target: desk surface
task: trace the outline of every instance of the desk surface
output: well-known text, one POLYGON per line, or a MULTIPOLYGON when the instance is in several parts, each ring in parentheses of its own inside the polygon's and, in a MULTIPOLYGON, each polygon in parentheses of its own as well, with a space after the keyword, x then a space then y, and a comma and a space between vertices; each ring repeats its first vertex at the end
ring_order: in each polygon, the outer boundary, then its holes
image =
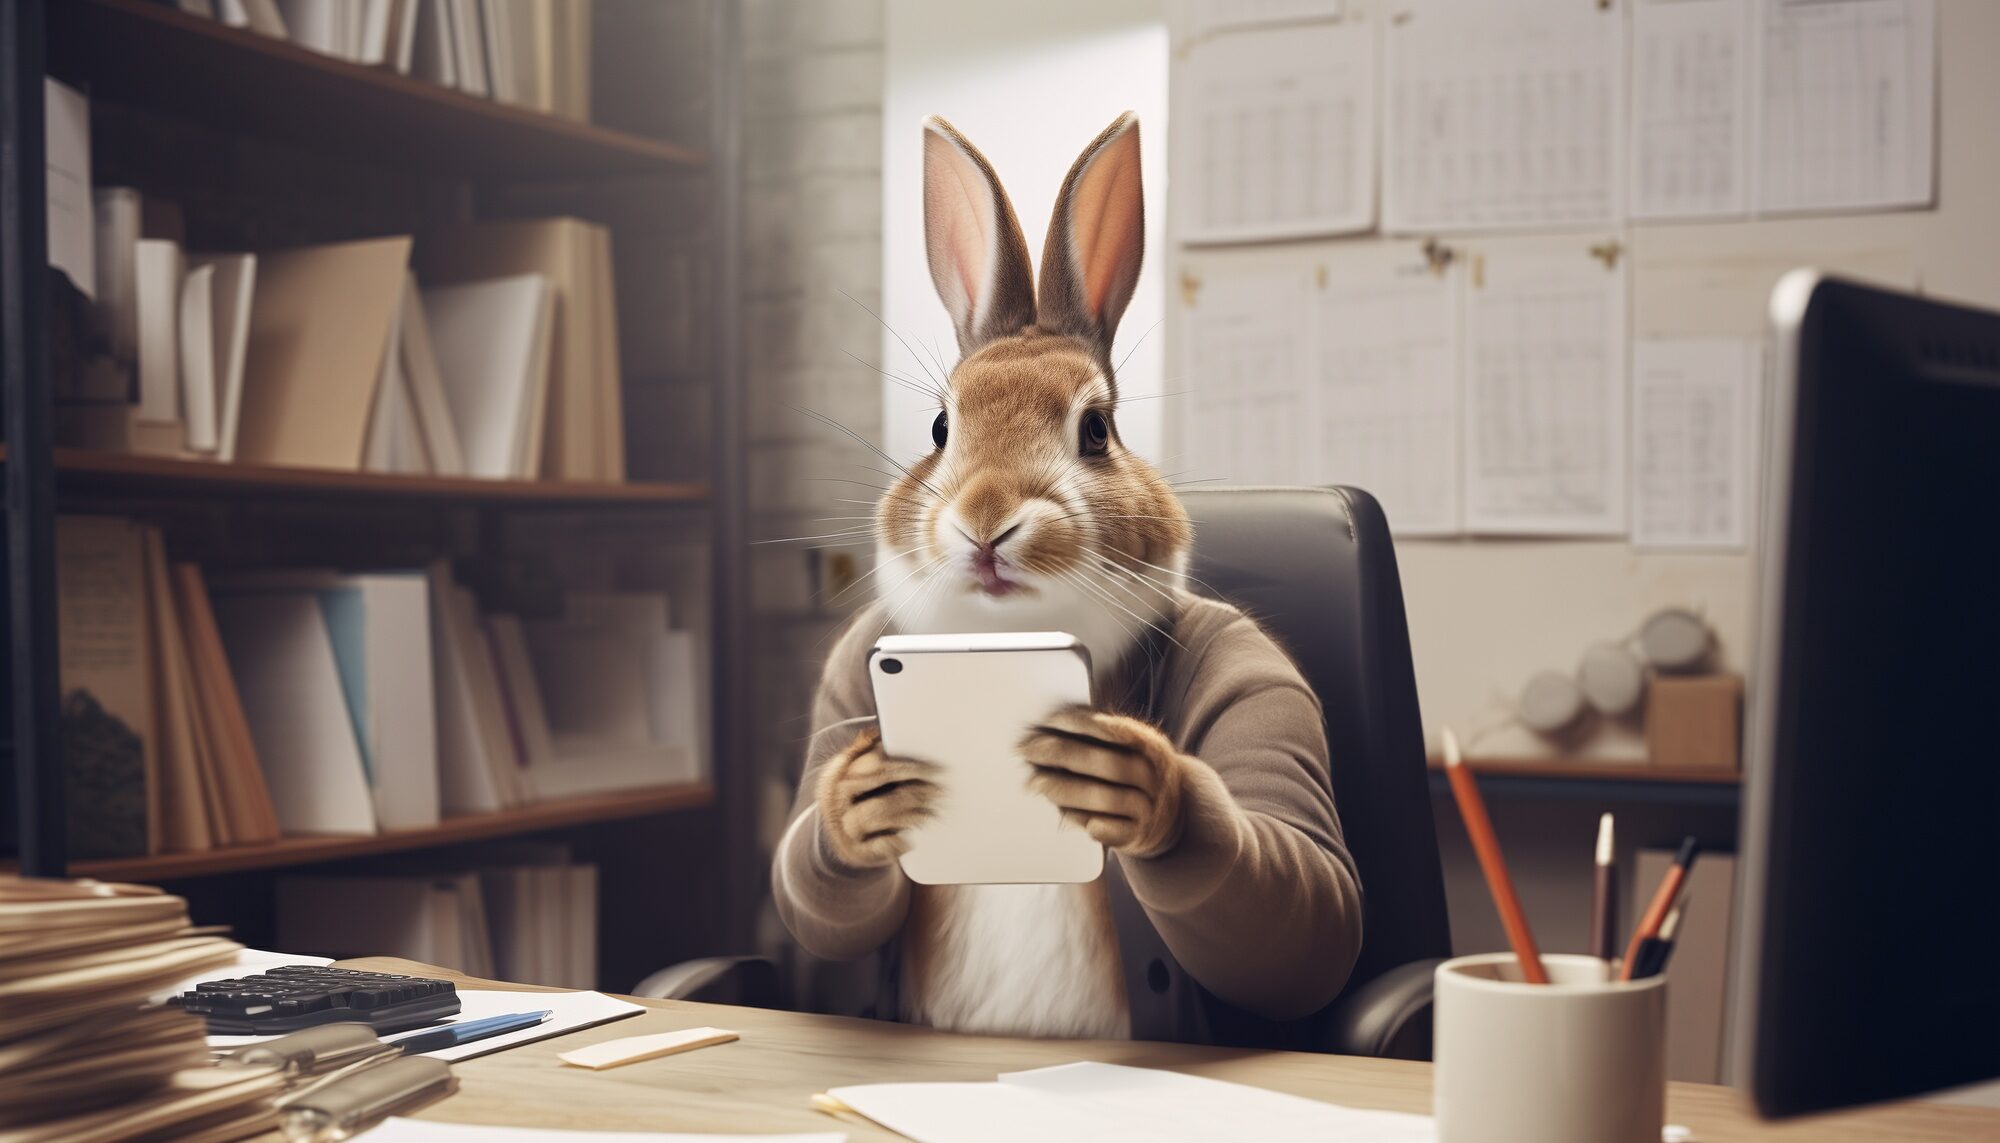
MULTIPOLYGON (((1047 1041, 960 1035, 883 1022, 671 1001, 639 1000, 653 1012, 460 1063, 460 1093, 421 1113, 421 1118, 474 1123, 599 1130, 770 1133, 846 1130, 855 1143, 902 1138, 868 1124, 839 1123, 808 1107, 812 1094, 847 1084, 901 1081, 986 1081, 1003 1072, 1089 1059, 1205 1075, 1347 1105, 1429 1113, 1431 1065, 1411 1062, 1116 1041, 1047 1041), (599 1072, 567 1067, 555 1059, 557 1051, 610 1039, 705 1025, 739 1031, 741 1041, 599 1072)), ((1762 1123, 1727 1088, 1673 1082, 1668 1095, 1668 1122, 1690 1126, 1698 1143, 1732 1143, 1749 1140, 1811 1140, 1815 1143, 1910 1143, 2000 1138, 2000 1110, 1915 1102, 1770 1126, 1762 1123)), ((452 978, 467 987, 513 987, 391 958, 344 961, 342 966, 452 978)))

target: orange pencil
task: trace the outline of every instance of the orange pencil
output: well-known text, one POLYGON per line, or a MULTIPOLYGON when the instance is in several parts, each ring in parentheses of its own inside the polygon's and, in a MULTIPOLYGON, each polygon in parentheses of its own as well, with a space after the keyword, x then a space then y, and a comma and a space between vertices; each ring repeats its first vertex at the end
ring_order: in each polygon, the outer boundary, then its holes
POLYGON ((1626 982, 1633 979, 1639 952, 1645 941, 1656 936, 1661 925, 1679 894, 1698 851, 1698 840, 1691 836, 1685 838, 1633 935, 1625 953, 1624 962, 1619 979, 1626 982))
POLYGON ((1455 734, 1448 727, 1441 732, 1445 769, 1460 812, 1490 891, 1526 982, 1545 985, 1549 981, 1531 931, 1501 854, 1492 826, 1473 776, 1463 764, 1455 734))

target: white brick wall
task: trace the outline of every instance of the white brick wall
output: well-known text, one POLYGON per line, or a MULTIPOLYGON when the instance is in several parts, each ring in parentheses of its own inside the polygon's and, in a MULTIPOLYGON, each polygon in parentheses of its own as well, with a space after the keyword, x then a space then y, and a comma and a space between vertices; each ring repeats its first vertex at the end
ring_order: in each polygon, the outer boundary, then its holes
MULTIPOLYGON (((799 409, 828 416, 872 442, 881 436, 880 379, 869 364, 879 356, 879 327, 864 305, 879 312, 882 268, 882 0, 743 0, 744 332, 752 540, 847 531, 859 522, 822 518, 865 516, 868 508, 840 500, 872 500, 881 462, 862 446, 799 409)), ((756 545, 750 558, 756 760, 770 794, 761 833, 767 846, 775 842, 809 732, 810 700, 821 662, 842 616, 865 592, 834 602, 820 598, 813 544, 756 545)), ((841 547, 858 555, 867 567, 866 548, 841 547)))

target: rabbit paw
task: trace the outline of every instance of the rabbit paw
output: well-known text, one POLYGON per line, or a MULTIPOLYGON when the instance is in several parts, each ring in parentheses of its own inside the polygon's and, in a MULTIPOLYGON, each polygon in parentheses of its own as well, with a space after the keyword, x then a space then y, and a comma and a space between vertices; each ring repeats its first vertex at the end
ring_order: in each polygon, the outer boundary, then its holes
POLYGON ((826 842, 837 859, 856 868, 882 868, 893 864, 909 846, 906 832, 932 815, 938 788, 929 778, 935 768, 928 762, 888 757, 881 752, 879 732, 869 729, 827 764, 818 782, 817 797, 826 842))
POLYGON ((1081 826, 1094 840, 1132 857, 1152 857, 1164 853, 1180 839, 1187 768, 1202 763, 1178 751, 1161 731, 1140 720, 1079 707, 1060 709, 1027 734, 1018 748, 1032 768, 1028 788, 1046 797, 1060 809, 1065 820, 1081 826))

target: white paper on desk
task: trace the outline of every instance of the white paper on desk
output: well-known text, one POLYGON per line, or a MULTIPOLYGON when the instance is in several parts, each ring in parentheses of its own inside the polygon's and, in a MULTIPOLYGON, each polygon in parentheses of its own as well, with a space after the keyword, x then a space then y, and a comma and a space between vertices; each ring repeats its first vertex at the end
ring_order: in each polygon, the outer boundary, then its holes
POLYGON ((1310 479, 1309 451, 1312 433, 1310 305, 1312 278, 1306 266, 1291 269, 1251 272, 1190 270, 1195 283, 1191 302, 1183 295, 1182 343, 1188 414, 1183 418, 1180 464, 1189 478, 1240 484, 1298 484, 1310 479))
POLYGON ((999 1076, 996 1083, 886 1084, 837 1088, 828 1093, 863 1115, 920 1143, 995 1143, 1027 1139, 1042 1143, 1122 1143, 1127 1140, 1171 1143, 1250 1138, 1273 1143, 1429 1143, 1436 1138, 1433 1122, 1428 1116, 1353 1109, 1243 1085, 1149 1069, 1085 1062, 999 1076))
POLYGON ((650 1132, 614 1132, 464 1124, 391 1117, 365 1133, 366 1143, 844 1143, 848 1136, 842 1132, 779 1135, 697 1134, 650 1132))
POLYGON ((1756 206, 1762 212, 1878 209, 1927 206, 1932 202, 1936 119, 1936 14, 1933 0, 1758 0, 1757 25, 1756 206))
POLYGON ((1632 18, 1632 73, 1630 213, 1634 219, 1737 216, 1747 212, 1751 83, 1750 0, 1636 0, 1632 18))
POLYGON ((1460 270, 1455 264, 1436 272, 1414 243, 1343 248, 1327 255, 1324 283, 1315 300, 1317 440, 1313 442, 1316 465, 1309 482, 1349 484, 1367 490, 1379 500, 1395 535, 1448 535, 1460 530, 1459 416, 1460 270))
POLYGON ((1186 243, 1245 241, 1365 231, 1373 227, 1376 147, 1375 70, 1376 35, 1368 22, 1350 21, 1240 31, 1200 42, 1172 69, 1176 113, 1184 119, 1171 159, 1178 236, 1186 243))
POLYGON ((1225 29, 1280 24, 1290 24, 1341 18, 1345 14, 1346 0, 1169 0, 1168 12, 1176 40, 1199 38, 1225 29))
POLYGON ((1484 252, 1467 288, 1464 310, 1464 400, 1465 526, 1470 532, 1503 535, 1616 535, 1626 531, 1627 257, 1617 257, 1615 270, 1588 251, 1610 239, 1581 236, 1515 243, 1508 253, 1484 252))
POLYGON ((47 264, 65 272, 75 288, 95 300, 95 213, 92 182, 89 99, 81 93, 55 80, 44 78, 47 264))
POLYGON ((1400 233, 1426 233, 1458 229, 1562 225, 1599 226, 1615 223, 1622 213, 1626 37, 1621 7, 1571 0, 1413 0, 1398 7, 1384 31, 1383 230, 1400 233))
MULTIPOLYGON (((389 1041, 450 1025, 506 1014, 550 1010, 555 1014, 539 1026, 427 1053, 428 1057, 455 1062, 588 1028, 643 1012, 644 1008, 597 992, 540 992, 462 989, 458 990, 462 1011, 444 1021, 384 1037, 389 1041)), ((209 1035, 208 1044, 215 1048, 238 1047, 275 1038, 271 1036, 209 1035)))
POLYGON ((1759 408, 1762 342, 1741 338, 1654 338, 1635 341, 1632 356, 1632 542, 1637 547, 1725 550, 1742 550, 1748 544, 1759 408))

